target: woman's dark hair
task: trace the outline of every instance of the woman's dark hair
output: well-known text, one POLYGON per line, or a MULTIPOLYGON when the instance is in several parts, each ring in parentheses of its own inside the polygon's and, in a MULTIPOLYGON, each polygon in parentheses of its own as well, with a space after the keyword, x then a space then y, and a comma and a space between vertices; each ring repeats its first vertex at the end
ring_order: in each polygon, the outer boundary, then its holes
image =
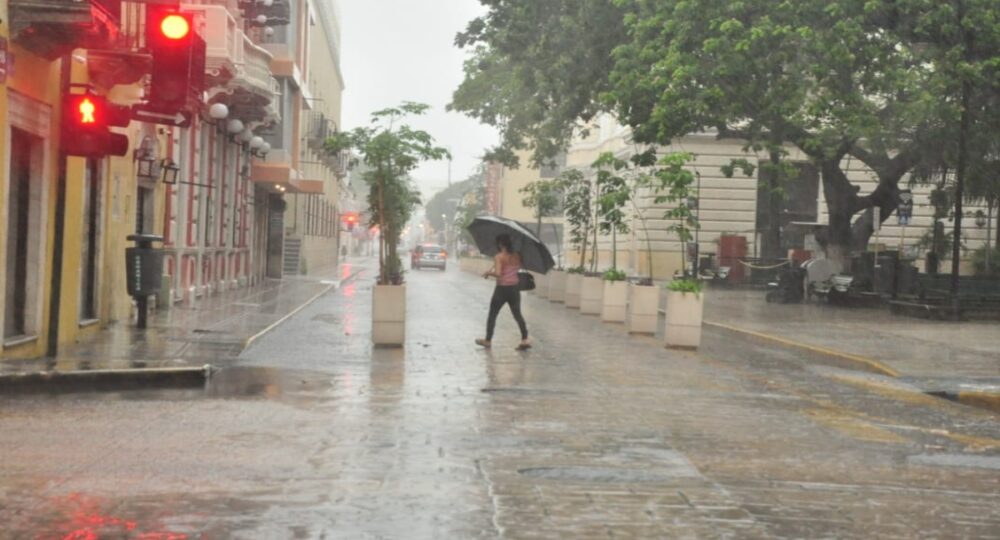
POLYGON ((510 253, 513 253, 513 249, 512 242, 510 235, 506 234, 501 234, 496 237, 496 244, 499 250, 504 250, 510 253))

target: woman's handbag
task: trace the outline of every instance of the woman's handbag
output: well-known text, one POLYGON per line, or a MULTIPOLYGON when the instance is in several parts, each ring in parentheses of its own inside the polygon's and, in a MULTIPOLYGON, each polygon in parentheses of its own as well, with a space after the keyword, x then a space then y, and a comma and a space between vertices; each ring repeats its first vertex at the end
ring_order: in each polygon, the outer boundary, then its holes
POLYGON ((518 287, 520 291, 528 291, 532 290, 536 287, 533 275, 527 272, 518 272, 518 287))

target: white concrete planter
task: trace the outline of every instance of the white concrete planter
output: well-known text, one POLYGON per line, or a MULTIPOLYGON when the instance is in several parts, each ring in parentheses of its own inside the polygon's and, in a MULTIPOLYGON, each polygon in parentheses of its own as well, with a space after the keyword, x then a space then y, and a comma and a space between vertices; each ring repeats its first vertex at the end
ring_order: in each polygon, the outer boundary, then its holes
POLYGON ((405 341, 406 285, 374 285, 373 290, 372 321, 372 342, 378 346, 391 346, 402 347, 405 341))
POLYGON ((628 315, 627 325, 629 333, 655 334, 658 322, 658 312, 660 293, 660 288, 656 286, 643 286, 630 284, 628 315))
POLYGON ((536 286, 535 293, 541 298, 548 299, 549 290, 549 286, 550 274, 535 274, 535 278, 536 286))
POLYGON ((549 300, 555 302, 565 302, 566 280, 567 275, 565 271, 560 271, 554 270, 549 272, 549 300))
POLYGON ((667 290, 665 337, 665 343, 666 347, 697 348, 700 344, 704 299, 704 292, 700 293, 680 292, 667 290))
POLYGON ((626 322, 628 294, 628 283, 625 281, 604 281, 604 286, 602 302, 601 320, 605 322, 615 322, 622 323, 626 322))
POLYGON ((602 278, 598 277, 583 277, 581 285, 581 294, 580 311, 584 314, 591 314, 596 315, 600 314, 603 306, 603 301, 604 283, 602 278))
POLYGON ((566 277, 565 300, 565 306, 568 308, 574 308, 579 309, 581 302, 581 290, 583 275, 576 273, 568 273, 566 277))

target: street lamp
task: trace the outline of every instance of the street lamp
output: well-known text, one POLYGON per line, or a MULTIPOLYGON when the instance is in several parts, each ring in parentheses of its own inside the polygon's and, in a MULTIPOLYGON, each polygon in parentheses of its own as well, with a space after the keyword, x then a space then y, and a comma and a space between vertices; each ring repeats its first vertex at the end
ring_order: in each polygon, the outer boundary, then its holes
MULTIPOLYGON (((987 235, 985 247, 985 274, 990 276, 991 268, 991 260, 992 250, 990 229, 987 229, 987 235)), ((977 228, 982 229, 988 225, 991 225, 991 216, 988 218, 986 214, 981 209, 976 211, 974 221, 977 228)))

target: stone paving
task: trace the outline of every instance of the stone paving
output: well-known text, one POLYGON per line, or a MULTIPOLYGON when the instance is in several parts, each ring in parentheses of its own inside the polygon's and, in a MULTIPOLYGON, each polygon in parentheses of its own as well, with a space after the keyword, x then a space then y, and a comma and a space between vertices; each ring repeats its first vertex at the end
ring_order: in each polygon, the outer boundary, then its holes
POLYGON ((523 308, 536 346, 526 353, 513 350, 519 338, 509 312, 501 313, 493 350, 478 349, 471 341, 483 333, 491 283, 456 270, 408 273, 408 336, 406 349, 370 348, 370 277, 364 276, 314 302, 243 353, 237 366, 222 370, 204 391, 123 392, 117 395, 72 394, 0 400, 0 534, 10 538, 62 538, 75 531, 100 531, 108 537, 196 538, 997 538, 1000 530, 1000 420, 989 412, 929 397, 889 378, 859 372, 708 329, 699 352, 666 351, 654 337, 629 337, 623 328, 536 297, 526 297, 523 308))

